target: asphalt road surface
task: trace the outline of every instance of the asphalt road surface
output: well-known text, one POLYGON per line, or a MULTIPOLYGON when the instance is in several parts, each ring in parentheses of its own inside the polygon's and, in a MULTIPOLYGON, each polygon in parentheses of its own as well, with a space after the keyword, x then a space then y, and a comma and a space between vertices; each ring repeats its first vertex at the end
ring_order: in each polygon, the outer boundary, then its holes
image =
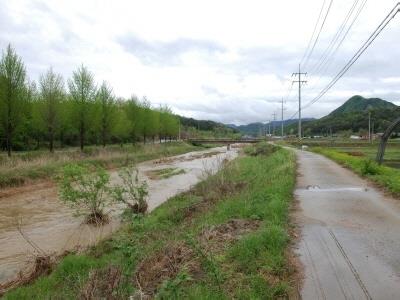
POLYGON ((300 206, 297 216, 302 229, 298 252, 304 267, 304 279, 301 295, 303 299, 400 299, 400 200, 395 200, 345 168, 322 156, 305 151, 296 150, 299 165, 297 187, 295 194, 300 206))

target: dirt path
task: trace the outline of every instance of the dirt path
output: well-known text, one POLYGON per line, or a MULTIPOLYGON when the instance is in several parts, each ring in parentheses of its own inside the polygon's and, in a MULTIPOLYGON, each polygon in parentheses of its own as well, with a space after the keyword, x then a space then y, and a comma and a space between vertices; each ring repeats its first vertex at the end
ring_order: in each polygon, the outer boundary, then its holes
POLYGON ((400 299, 400 201, 390 198, 351 172, 326 158, 309 152, 296 150, 299 166, 299 173, 296 192, 295 193, 301 208, 297 215, 302 227, 302 235, 298 251, 304 267, 304 283, 301 293, 303 299, 400 299))
MULTIPOLYGON (((110 213, 112 216, 110 224, 98 228, 82 224, 83 219, 74 217, 72 210, 67 207, 58 199, 56 186, 48 182, 28 186, 2 190, 0 196, 0 282, 13 278, 19 270, 25 269, 32 257, 32 248, 17 230, 17 222, 22 222, 22 231, 46 253, 57 253, 81 247, 85 248, 96 243, 110 234, 117 229, 120 223, 119 216, 122 208, 116 205, 110 213)), ((149 189, 149 210, 153 209, 164 202, 169 198, 180 192, 187 190, 201 180, 204 170, 213 171, 217 169, 220 162, 224 159, 230 160, 237 156, 238 149, 226 150, 226 146, 203 151, 193 152, 168 158, 140 163, 138 167, 141 177, 147 180, 149 189), (180 170, 184 170, 184 174, 176 175, 166 179, 152 180, 146 176, 146 172, 166 168, 176 168, 180 170)), ((115 170, 111 174, 111 182, 118 182, 119 178, 115 170)))

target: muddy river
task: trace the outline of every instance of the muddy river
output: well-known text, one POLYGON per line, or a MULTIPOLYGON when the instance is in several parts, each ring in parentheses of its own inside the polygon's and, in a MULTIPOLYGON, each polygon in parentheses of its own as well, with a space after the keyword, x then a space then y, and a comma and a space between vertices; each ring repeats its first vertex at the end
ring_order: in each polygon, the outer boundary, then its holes
MULTIPOLYGON (((109 212, 112 217, 110 224, 100 227, 95 227, 83 224, 83 219, 75 216, 72 210, 66 206, 58 199, 56 186, 51 181, 17 188, 4 189, 0 191, 0 283, 16 276, 19 271, 29 267, 35 252, 34 246, 47 253, 61 253, 66 250, 81 249, 95 244, 109 235, 119 227, 122 207, 116 206, 109 212), (33 247, 28 241, 34 244, 33 247)), ((148 201, 150 211, 164 202, 170 197, 189 189, 204 177, 205 170, 215 172, 223 159, 231 160, 237 156, 238 150, 234 148, 228 151, 224 146, 203 151, 193 152, 168 158, 140 163, 138 167, 141 177, 147 181, 149 189, 149 196, 148 201), (185 172, 165 179, 148 176, 155 170, 167 169, 165 168, 176 168, 185 172)), ((116 170, 111 173, 112 183, 119 180, 116 170)))

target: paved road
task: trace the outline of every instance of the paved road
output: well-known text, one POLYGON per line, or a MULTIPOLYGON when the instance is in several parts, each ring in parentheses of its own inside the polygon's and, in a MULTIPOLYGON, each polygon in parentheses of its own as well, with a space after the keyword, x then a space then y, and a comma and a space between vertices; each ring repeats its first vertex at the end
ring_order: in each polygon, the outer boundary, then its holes
POLYGON ((304 267, 304 283, 301 293, 303 299, 400 299, 400 200, 395 200, 385 195, 351 172, 328 159, 316 154, 305 151, 296 150, 299 166, 299 172, 296 193, 300 206, 298 214, 299 221, 302 225, 302 234, 298 251, 304 267))

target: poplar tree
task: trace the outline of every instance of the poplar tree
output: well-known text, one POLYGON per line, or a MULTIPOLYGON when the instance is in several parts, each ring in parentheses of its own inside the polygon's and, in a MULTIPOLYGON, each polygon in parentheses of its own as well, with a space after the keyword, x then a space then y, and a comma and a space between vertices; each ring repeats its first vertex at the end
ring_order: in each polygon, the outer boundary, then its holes
POLYGON ((41 109, 40 109, 42 121, 43 121, 47 130, 47 136, 49 143, 49 151, 52 152, 54 151, 54 143, 56 132, 59 127, 60 123, 60 105, 63 99, 65 93, 64 90, 64 84, 62 76, 57 74, 53 72, 51 67, 45 74, 41 76, 39 81, 40 87, 40 95, 41 109))
POLYGON ((97 90, 97 95, 96 100, 99 107, 99 115, 100 131, 101 141, 104 148, 109 139, 112 131, 115 124, 115 116, 116 118, 115 109, 116 109, 114 97, 112 90, 106 82, 103 82, 98 91, 97 90))
POLYGON ((96 90, 92 73, 88 71, 88 69, 82 65, 73 74, 72 79, 69 80, 68 85, 71 98, 74 103, 74 110, 77 121, 76 127, 77 127, 79 136, 80 146, 81 151, 83 150, 87 131, 89 130, 91 110, 90 109, 95 97, 96 90))
POLYGON ((23 114, 25 102, 26 82, 26 70, 21 58, 16 53, 14 49, 13 49, 10 44, 2 55, 0 62, 0 113, 1 125, 5 136, 7 153, 9 157, 11 156, 13 139, 15 131, 22 123, 23 114))

